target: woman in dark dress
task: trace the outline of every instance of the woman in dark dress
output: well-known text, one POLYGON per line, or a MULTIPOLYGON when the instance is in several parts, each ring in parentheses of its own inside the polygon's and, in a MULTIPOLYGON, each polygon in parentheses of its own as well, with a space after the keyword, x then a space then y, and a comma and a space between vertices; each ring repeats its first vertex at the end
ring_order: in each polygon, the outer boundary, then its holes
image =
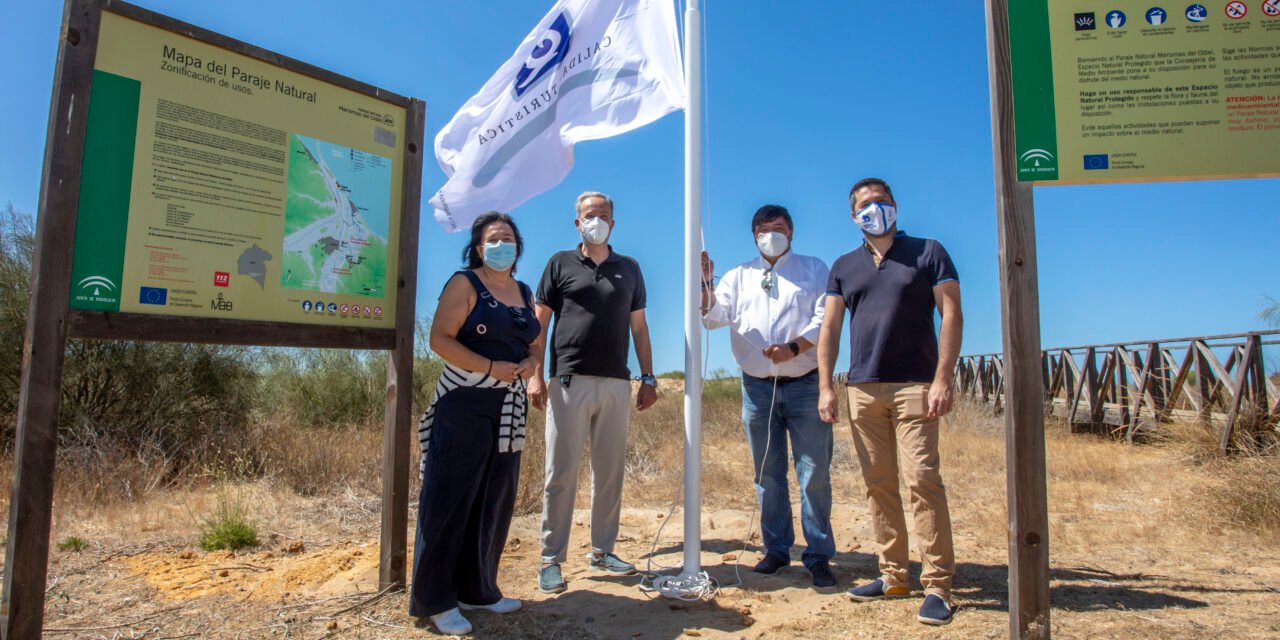
POLYGON ((536 363, 530 349, 541 328, 534 314, 529 286, 513 279, 514 267, 524 247, 515 222, 507 215, 491 211, 477 218, 462 257, 468 269, 456 273, 444 287, 430 332, 430 348, 447 363, 436 388, 436 398, 420 420, 419 437, 423 452, 421 470, 422 480, 410 602, 410 615, 429 618, 443 634, 459 635, 471 632, 472 626, 460 610, 478 609, 507 614, 520 608, 520 600, 503 597, 496 581, 500 557, 506 541, 515 503, 525 420, 525 378, 534 372, 536 363))

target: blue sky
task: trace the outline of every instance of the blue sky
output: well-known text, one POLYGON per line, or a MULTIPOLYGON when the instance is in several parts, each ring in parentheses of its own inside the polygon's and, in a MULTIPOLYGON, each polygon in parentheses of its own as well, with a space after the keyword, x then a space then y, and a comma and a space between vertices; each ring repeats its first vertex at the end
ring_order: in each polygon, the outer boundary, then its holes
MULTIPOLYGON (((847 193, 853 181, 872 174, 890 181, 899 202, 902 229, 942 240, 960 270, 966 320, 964 353, 1000 350, 1000 312, 984 17, 979 3, 775 2, 764 0, 705 0, 707 35, 706 241, 721 270, 754 256, 749 217, 761 203, 783 203, 797 219, 795 250, 830 261, 857 246, 860 237, 847 212, 847 193)), ((1042 333, 1045 347, 1246 331, 1265 328, 1257 316, 1268 296, 1280 297, 1276 276, 1280 225, 1280 180, 1269 179, 1140 185, 1042 188, 1036 191, 1042 333)), ((428 141, 504 61, 552 4, 550 0, 446 2, 301 0, 193 2, 174 0, 137 0, 146 7, 427 102, 428 141)), ((577 146, 575 170, 563 183, 514 211, 528 244, 518 276, 535 282, 549 255, 578 241, 572 223, 572 199, 583 190, 604 190, 617 201, 614 247, 638 259, 649 283, 649 314, 658 372, 683 367, 681 268, 683 116, 675 113, 635 133, 577 146)), ((7 11, 7 37, 0 40, 0 137, 0 202, 35 212, 61 10, 60 2, 15 2, 7 11)), ((444 281, 457 268, 464 236, 444 234, 424 204, 419 277, 419 311, 429 315, 444 281)), ((724 331, 711 334, 709 367, 735 370, 724 331)), ((436 163, 426 162, 422 190, 429 195, 445 180, 436 163)))

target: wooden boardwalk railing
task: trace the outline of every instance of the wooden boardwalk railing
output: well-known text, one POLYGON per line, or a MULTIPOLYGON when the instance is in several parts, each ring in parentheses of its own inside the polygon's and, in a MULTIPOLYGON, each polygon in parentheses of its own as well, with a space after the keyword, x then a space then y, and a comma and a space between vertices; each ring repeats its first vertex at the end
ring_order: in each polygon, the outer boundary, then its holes
MULTIPOLYGON (((1219 427, 1220 450, 1225 453, 1243 441, 1269 434, 1274 437, 1280 429, 1280 389, 1267 377, 1262 346, 1280 344, 1280 330, 1248 333, 1046 349, 1042 354, 1044 373, 1046 409, 1068 420, 1073 431, 1104 430, 1133 441, 1146 428, 1170 420, 1199 421, 1219 427)), ((1004 371, 1002 354, 962 355, 957 364, 955 379, 957 395, 992 404, 999 412, 1004 406, 1004 371)))

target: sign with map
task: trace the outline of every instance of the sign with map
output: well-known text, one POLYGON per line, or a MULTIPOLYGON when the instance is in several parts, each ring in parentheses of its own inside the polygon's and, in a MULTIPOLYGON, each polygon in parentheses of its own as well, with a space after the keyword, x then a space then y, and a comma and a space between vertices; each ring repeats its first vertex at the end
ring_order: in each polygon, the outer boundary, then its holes
POLYGON ((291 137, 288 194, 285 210, 284 261, 281 277, 282 287, 325 293, 337 293, 379 298, 385 295, 388 254, 387 247, 391 162, 388 158, 295 134, 291 137))
POLYGON ((98 311, 383 328, 395 327, 395 292, 405 148, 406 108, 278 66, 110 12, 104 11, 91 92, 73 260, 70 307, 75 311, 98 311))
POLYGON ((1177 4, 1126 0, 1104 3, 1059 0, 1031 0, 1008 3, 1018 179, 1046 185, 1280 176, 1280 3, 1276 0, 1220 0, 1177 4))

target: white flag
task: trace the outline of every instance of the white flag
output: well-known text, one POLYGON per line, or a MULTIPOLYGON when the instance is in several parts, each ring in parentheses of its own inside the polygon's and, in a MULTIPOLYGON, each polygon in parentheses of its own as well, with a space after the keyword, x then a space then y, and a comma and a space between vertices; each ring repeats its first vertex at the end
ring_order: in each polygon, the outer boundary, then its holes
POLYGON ((610 137, 638 128, 686 105, 674 3, 669 0, 559 0, 498 72, 458 112, 435 138, 436 159, 450 180, 430 199, 438 222, 449 232, 466 229, 477 216, 492 209, 507 212, 562 181, 573 165, 572 145, 580 141, 610 137))

